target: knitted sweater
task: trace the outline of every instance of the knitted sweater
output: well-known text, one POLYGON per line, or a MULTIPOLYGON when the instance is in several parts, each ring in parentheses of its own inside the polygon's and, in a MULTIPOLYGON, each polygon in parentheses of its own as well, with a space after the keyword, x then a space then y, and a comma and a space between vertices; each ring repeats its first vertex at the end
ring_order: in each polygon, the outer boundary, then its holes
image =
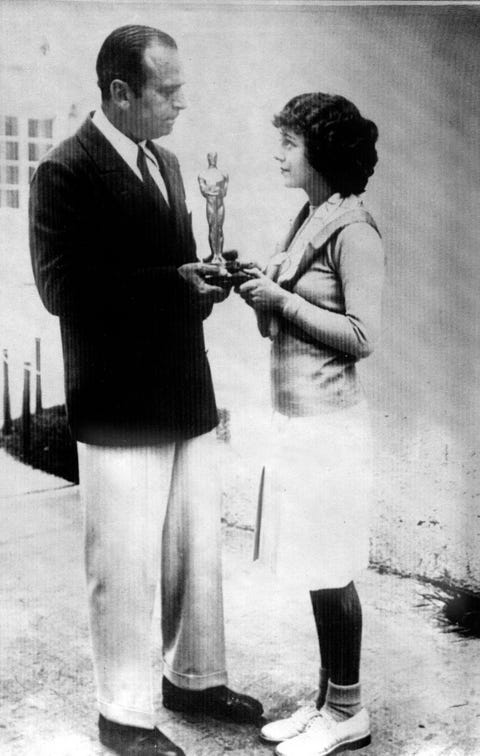
MULTIPOLYGON (((351 223, 332 236, 318 251, 308 268, 294 284, 276 324, 273 335, 271 363, 272 398, 274 408, 283 414, 291 416, 305 416, 318 414, 354 405, 363 397, 356 370, 356 361, 370 355, 379 332, 381 309, 381 294, 384 275, 384 254, 379 232, 367 221, 351 223)), ((319 208, 297 233, 287 250, 287 255, 295 252, 295 242, 299 240, 306 248, 318 231, 318 219, 323 208, 319 208)), ((355 200, 361 208, 358 198, 349 198, 355 200)), ((282 285, 281 273, 278 281, 282 285)))

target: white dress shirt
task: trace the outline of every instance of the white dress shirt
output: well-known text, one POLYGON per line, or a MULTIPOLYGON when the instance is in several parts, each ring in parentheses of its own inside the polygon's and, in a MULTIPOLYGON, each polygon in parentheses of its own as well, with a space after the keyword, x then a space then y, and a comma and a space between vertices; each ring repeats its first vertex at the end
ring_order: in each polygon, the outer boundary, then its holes
POLYGON ((146 148, 146 139, 138 144, 124 134, 109 121, 102 109, 97 109, 92 116, 92 122, 98 129, 135 174, 139 180, 143 181, 140 171, 137 164, 138 149, 139 145, 143 150, 147 159, 147 164, 150 174, 161 192, 163 197, 168 204, 168 195, 165 183, 160 171, 157 160, 151 151, 146 148))

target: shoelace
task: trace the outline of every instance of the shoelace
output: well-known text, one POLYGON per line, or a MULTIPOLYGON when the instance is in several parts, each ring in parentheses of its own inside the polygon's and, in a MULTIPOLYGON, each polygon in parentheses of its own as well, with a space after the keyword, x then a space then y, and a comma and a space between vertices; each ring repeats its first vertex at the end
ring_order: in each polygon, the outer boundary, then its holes
POLYGON ((316 708, 313 704, 309 704, 302 707, 295 712, 291 716, 291 720, 296 724, 303 727, 313 719, 318 716, 320 712, 316 708))
POLYGON ((306 726, 306 731, 313 732, 317 730, 330 730, 336 723, 333 717, 324 710, 322 708, 317 714, 317 716, 312 717, 306 726))

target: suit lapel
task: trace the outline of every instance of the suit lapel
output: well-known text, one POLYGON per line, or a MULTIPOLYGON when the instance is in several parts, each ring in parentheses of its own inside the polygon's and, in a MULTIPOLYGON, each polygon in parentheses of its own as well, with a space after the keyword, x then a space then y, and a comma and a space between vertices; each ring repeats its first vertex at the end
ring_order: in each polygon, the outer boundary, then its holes
POLYGON ((91 121, 88 117, 77 134, 78 139, 95 164, 105 185, 129 215, 140 217, 147 212, 151 218, 153 213, 164 225, 171 223, 170 210, 160 191, 156 192, 150 191, 121 157, 110 143, 91 121))
POLYGON ((160 171, 164 181, 167 191, 170 208, 176 218, 180 213, 180 201, 183 197, 178 191, 171 167, 167 163, 164 152, 156 145, 153 142, 151 147, 158 163, 160 171))
POLYGON ((191 222, 185 201, 185 193, 182 179, 178 164, 172 155, 159 146, 153 143, 152 145, 155 156, 156 157, 167 189, 171 212, 172 222, 179 248, 184 249, 195 249, 195 244, 191 229, 191 222))

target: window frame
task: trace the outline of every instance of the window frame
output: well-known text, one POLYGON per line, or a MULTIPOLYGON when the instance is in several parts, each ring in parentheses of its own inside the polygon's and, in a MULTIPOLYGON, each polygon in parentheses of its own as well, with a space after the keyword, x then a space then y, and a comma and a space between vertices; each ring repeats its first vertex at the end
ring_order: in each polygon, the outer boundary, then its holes
POLYGON ((0 210, 26 209, 28 205, 28 196, 29 186, 33 173, 43 156, 53 147, 55 131, 55 118, 37 118, 30 116, 23 116, 14 115, 10 112, 2 112, 0 116, 0 210), (16 168, 16 181, 12 180, 16 168))

